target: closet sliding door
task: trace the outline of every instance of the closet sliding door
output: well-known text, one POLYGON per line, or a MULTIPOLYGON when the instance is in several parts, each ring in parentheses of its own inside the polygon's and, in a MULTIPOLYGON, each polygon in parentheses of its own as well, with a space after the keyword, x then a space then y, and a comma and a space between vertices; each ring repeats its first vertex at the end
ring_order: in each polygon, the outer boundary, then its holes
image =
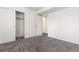
POLYGON ((9 41, 14 41, 15 39, 15 11, 11 10, 7 8, 0 8, 0 45, 2 43, 11 42, 9 41))

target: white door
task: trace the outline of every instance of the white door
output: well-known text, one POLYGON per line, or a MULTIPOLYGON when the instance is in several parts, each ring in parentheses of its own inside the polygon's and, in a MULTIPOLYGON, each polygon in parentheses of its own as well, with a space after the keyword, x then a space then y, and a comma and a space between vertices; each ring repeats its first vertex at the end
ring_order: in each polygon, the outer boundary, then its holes
POLYGON ((15 11, 11 10, 7 8, 0 8, 0 43, 4 43, 12 41, 16 40, 15 39, 15 11))
POLYGON ((36 18, 36 35, 42 35, 42 17, 38 15, 36 18))

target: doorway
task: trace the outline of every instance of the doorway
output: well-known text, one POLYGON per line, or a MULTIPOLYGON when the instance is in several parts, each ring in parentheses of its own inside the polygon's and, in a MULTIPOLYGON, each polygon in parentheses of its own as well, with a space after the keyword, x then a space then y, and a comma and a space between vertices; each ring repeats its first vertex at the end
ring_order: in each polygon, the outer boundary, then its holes
POLYGON ((48 36, 47 28, 48 24, 47 26, 48 22, 48 18, 47 20, 48 16, 43 16, 42 20, 43 24, 43 34, 44 36, 48 36))
POLYGON ((25 13, 21 12, 16 11, 16 39, 20 38, 24 38, 24 14, 25 13))

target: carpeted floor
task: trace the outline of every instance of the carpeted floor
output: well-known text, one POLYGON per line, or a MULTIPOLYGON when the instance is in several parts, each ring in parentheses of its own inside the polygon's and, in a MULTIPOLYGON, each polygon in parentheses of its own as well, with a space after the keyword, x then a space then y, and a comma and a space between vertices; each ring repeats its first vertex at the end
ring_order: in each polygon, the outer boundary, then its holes
POLYGON ((79 52, 79 45, 78 45, 71 43, 59 40, 45 36, 39 36, 30 38, 25 39, 23 38, 19 38, 14 42, 13 42, 2 44, 0 46, 0 52, 79 52))

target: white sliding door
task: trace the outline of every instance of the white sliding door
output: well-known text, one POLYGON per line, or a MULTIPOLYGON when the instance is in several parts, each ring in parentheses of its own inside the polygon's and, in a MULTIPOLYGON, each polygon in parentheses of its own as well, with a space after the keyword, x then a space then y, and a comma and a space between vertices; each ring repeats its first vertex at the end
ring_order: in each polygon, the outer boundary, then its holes
POLYGON ((0 44, 2 43, 11 42, 9 41, 14 41, 15 39, 15 11, 5 8, 0 8, 0 44))
POLYGON ((37 14, 36 21, 36 35, 42 35, 42 17, 38 15, 37 14))

